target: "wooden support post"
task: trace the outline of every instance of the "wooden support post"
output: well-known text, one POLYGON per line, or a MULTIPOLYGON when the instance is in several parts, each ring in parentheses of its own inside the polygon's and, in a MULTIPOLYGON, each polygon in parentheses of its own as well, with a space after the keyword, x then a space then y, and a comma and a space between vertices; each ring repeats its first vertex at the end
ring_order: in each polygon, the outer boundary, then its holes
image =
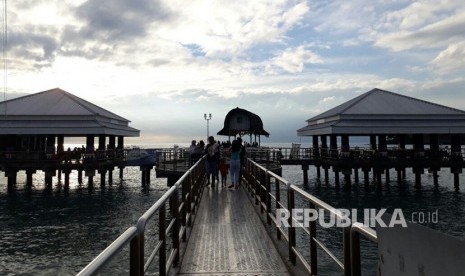
POLYGON ((390 169, 388 168, 386 168, 385 175, 386 183, 389 183, 390 181, 390 169))
POLYGON ((435 186, 438 186, 438 172, 435 168, 433 171, 433 182, 435 186))
POLYGON ((370 146, 371 150, 375 150, 377 149, 376 136, 377 135, 370 135, 370 146))
POLYGON ((108 177, 108 183, 111 184, 113 183, 113 168, 114 167, 110 168, 108 172, 109 172, 108 177))
POLYGON ((63 170, 59 169, 57 171, 57 177, 58 181, 61 181, 61 177, 62 171, 63 170))
POLYGON ((8 192, 13 192, 16 184, 17 178, 17 171, 15 170, 7 170, 5 171, 5 175, 7 178, 7 188, 8 192))
POLYGON ((344 174, 345 182, 348 188, 349 187, 351 186, 351 175, 349 174, 344 174))
POLYGON ((369 173, 370 169, 363 169, 364 175, 364 184, 365 186, 369 186, 369 173))
POLYGON ((459 174, 458 172, 454 172, 454 187, 457 189, 459 189, 459 183, 460 185, 459 180, 459 174))
POLYGON ((317 179, 319 180, 321 177, 321 175, 320 166, 316 166, 317 179))
POLYGON ((355 183, 359 183, 359 173, 358 168, 354 168, 353 171, 354 169, 354 181, 355 183))
POLYGON ((70 170, 65 170, 64 173, 65 177, 64 178, 65 189, 69 189, 69 180, 70 170))
POLYGON ((376 175, 376 182, 377 188, 381 188, 382 186, 382 174, 379 172, 377 172, 376 175))
POLYGON ((400 168, 396 168, 397 174, 397 182, 400 184, 402 181, 402 169, 400 168))
POLYGON ((146 184, 146 172, 141 166, 140 171, 141 169, 141 184, 143 188, 146 184))
POLYGON ((91 189, 93 188, 93 183, 94 185, 93 180, 93 176, 88 176, 88 188, 91 189))
POLYGON ((78 169, 78 183, 81 184, 82 184, 83 181, 82 176, 83 176, 82 171, 83 173, 82 169, 78 169))
POLYGON ((100 187, 103 188, 105 187, 106 174, 106 170, 104 169, 102 169, 98 172, 100 172, 100 187))
POLYGON ((151 178, 150 173, 151 175, 151 168, 146 168, 146 185, 150 185, 151 178))
POLYGON ((303 182, 304 186, 307 186, 308 184, 308 171, 309 167, 308 164, 302 164, 303 177, 303 182))
POLYGON ((123 180, 123 173, 124 167, 119 167, 119 179, 122 180, 123 180))
POLYGON ((340 186, 339 176, 339 172, 338 171, 334 171, 335 177, 335 186, 338 187, 340 186))
POLYGON ((415 173, 415 188, 420 189, 421 187, 421 174, 419 173, 415 173))
POLYGON ((28 188, 31 188, 33 183, 33 174, 37 171, 33 170, 28 170, 30 169, 26 170, 26 184, 28 188))
POLYGON ((313 152, 312 150, 313 157, 319 157, 319 151, 318 136, 312 136, 312 142, 313 152))
POLYGON ((329 175, 328 168, 326 167, 324 168, 325 184, 328 185, 329 183, 329 175))
POLYGON ((415 175, 415 188, 420 189, 421 187, 421 176, 424 172, 424 169, 421 167, 415 167, 414 169, 413 167, 413 172, 415 175))

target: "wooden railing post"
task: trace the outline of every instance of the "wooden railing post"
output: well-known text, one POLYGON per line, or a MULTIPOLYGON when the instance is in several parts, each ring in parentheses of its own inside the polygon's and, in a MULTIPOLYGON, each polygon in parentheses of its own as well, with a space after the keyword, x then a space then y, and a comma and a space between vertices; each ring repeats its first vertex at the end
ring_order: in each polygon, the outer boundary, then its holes
POLYGON ((178 264, 179 260, 180 251, 179 242, 179 228, 180 230, 179 224, 180 226, 179 219, 179 206, 178 189, 176 189, 170 198, 172 209, 171 214, 172 212, 172 219, 174 219, 174 222, 172 230, 172 245, 174 250, 176 250, 176 253, 173 262, 174 267, 178 264))
MULTIPOLYGON (((276 195, 275 193, 276 201, 276 209, 277 211, 280 207, 281 209, 280 202, 280 183, 278 179, 276 177, 275 182, 275 187, 276 195)), ((280 228, 279 230, 280 225, 276 225, 277 233, 277 239, 280 240, 281 238, 281 233, 280 228)))
POLYGON ((140 241, 140 237, 141 236, 137 235, 131 240, 130 245, 130 275, 133 276, 138 276, 143 275, 144 266, 143 261, 142 259, 141 261, 140 250, 141 245, 140 241))
MULTIPOLYGON (((317 275, 318 273, 317 253, 316 232, 316 227, 317 221, 315 220, 311 220, 309 224, 310 240, 310 259, 311 275, 317 275)), ((310 202, 309 207, 311 209, 315 209, 315 205, 314 204, 310 202)))
POLYGON ((343 244, 344 264, 344 275, 347 276, 351 276, 351 263, 350 234, 350 226, 348 227, 344 227, 343 230, 343 244))
POLYGON ((288 202, 288 210, 290 213, 288 221, 289 225, 288 228, 289 248, 289 257, 292 264, 296 264, 296 255, 294 251, 295 245, 296 247, 296 232, 294 227, 293 226, 293 217, 292 215, 294 207, 294 192, 291 188, 289 184, 287 188, 288 202))
POLYGON ((159 210, 159 239, 161 243, 161 245, 159 251, 159 275, 162 276, 166 276, 166 235, 165 233, 166 229, 165 212, 166 206, 165 208, 165 203, 163 203, 159 210))
POLYGON ((271 217, 271 192, 270 177, 267 173, 266 171, 265 173, 265 177, 266 197, 266 204, 267 218, 267 222, 270 226, 272 222, 271 217))
POLYGON ((351 275, 353 276, 357 276, 361 275, 361 268, 360 247, 360 235, 357 231, 352 231, 351 236, 350 242, 351 256, 351 275))

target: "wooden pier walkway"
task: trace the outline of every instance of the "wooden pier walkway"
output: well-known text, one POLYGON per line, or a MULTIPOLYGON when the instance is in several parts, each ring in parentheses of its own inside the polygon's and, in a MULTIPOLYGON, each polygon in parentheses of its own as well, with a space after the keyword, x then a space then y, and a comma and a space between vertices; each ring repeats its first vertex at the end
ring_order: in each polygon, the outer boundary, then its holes
POLYGON ((204 191, 199 210, 178 275, 290 275, 278 252, 256 212, 245 191, 241 188, 237 190, 229 190, 225 188, 216 188, 207 187, 204 191))

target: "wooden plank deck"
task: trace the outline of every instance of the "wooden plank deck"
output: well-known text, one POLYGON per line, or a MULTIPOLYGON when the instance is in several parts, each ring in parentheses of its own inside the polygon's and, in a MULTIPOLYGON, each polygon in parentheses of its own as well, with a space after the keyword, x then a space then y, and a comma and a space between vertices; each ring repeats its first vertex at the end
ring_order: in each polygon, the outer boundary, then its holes
POLYGON ((209 186, 205 190, 194 225, 178 275, 286 275, 290 275, 285 265, 248 197, 243 189, 233 190, 209 186))

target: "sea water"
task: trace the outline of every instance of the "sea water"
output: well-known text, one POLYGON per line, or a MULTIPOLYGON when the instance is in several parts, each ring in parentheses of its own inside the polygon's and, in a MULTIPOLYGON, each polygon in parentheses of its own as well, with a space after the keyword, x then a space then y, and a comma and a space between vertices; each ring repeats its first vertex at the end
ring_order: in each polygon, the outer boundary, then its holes
MULTIPOLYGON (((126 167, 124 171, 124 181, 117 179, 118 171, 114 170, 114 184, 100 188, 99 177, 94 177, 94 189, 88 190, 85 177, 82 185, 77 184, 77 172, 71 173, 69 190, 65 190, 63 184, 54 177, 53 189, 48 190, 44 184, 44 174, 39 171, 35 174, 32 189, 27 189, 25 173, 18 173, 18 183, 13 193, 7 193, 6 177, 0 176, 0 275, 75 275, 124 231, 129 227, 134 225, 137 220, 167 189, 167 179, 157 179, 152 169, 151 185, 145 188, 141 187, 139 167, 126 167)), ((315 168, 309 167, 309 184, 304 186, 301 166, 283 166, 283 178, 302 188, 336 208, 356 209, 371 208, 401 208, 408 220, 414 212, 433 212, 438 210, 438 223, 423 223, 427 226, 459 238, 464 238, 465 228, 465 186, 455 189, 452 176, 446 168, 439 172, 439 185, 434 187, 432 176, 427 174, 422 175, 422 189, 414 189, 414 176, 408 169, 407 180, 398 185, 394 177, 395 171, 391 171, 391 182, 378 189, 372 179, 368 188, 363 185, 363 174, 360 173, 360 184, 353 183, 350 190, 345 190, 342 179, 340 188, 334 187, 334 174, 330 173, 329 186, 317 179, 315 168)), ((317 237, 341 259, 342 253, 342 231, 338 229, 324 229, 318 228, 317 237)), ((362 240, 362 256, 365 275, 375 275, 377 252, 373 243, 362 240)), ((319 249, 319 275, 341 275, 339 269, 319 249)), ((297 231, 300 249, 308 256, 308 237, 301 231, 297 231)), ((306 206, 302 199, 296 199, 297 205, 306 206)), ((286 147, 291 145, 281 144, 275 146, 286 147)), ((167 145, 153 145, 148 147, 159 147, 167 145)), ((462 175, 459 180, 463 183, 464 179, 462 175)))

